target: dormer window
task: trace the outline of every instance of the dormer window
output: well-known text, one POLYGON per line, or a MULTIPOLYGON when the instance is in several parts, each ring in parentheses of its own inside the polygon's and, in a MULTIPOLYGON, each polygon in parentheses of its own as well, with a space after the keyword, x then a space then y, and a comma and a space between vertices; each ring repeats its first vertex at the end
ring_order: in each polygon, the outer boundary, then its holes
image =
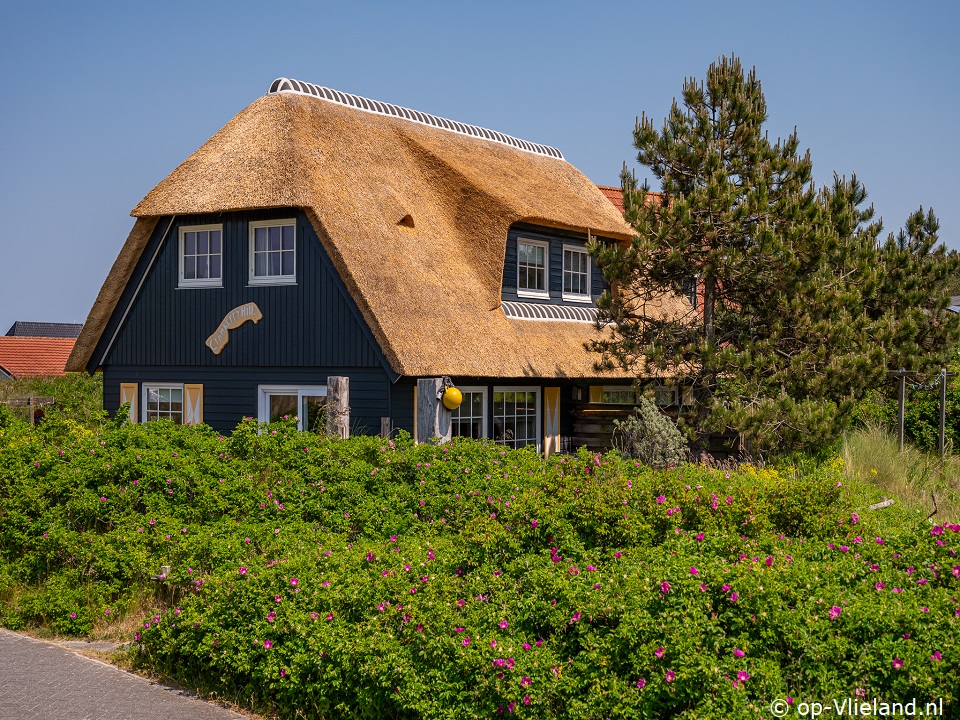
POLYGON ((563 251, 562 296, 564 300, 569 300, 581 302, 591 302, 590 274, 590 257, 585 247, 564 244, 563 251))
POLYGON ((549 246, 547 242, 536 241, 521 237, 518 241, 517 284, 517 291, 519 296, 549 297, 548 273, 549 251, 549 246))

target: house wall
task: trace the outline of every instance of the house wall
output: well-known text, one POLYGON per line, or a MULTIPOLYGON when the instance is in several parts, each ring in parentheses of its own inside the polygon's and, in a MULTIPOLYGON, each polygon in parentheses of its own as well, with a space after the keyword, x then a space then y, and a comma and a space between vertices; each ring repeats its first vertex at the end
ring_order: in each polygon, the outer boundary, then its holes
POLYGON ((304 214, 294 209, 177 217, 138 293, 134 294, 169 224, 169 219, 161 219, 91 359, 91 367, 128 366, 233 367, 237 366, 352 367, 384 367, 385 361, 365 322, 304 214), (249 285, 249 221, 282 219, 296 217, 296 285, 249 285), (179 288, 179 228, 186 225, 223 224, 223 286, 219 288, 179 288), (229 333, 229 342, 217 356, 204 343, 232 309, 254 301, 264 315, 258 323, 248 322, 229 333), (120 318, 131 307, 118 333, 120 318))
POLYGON ((186 383, 203 385, 204 421, 220 431, 230 431, 243 417, 258 416, 258 384, 323 385, 329 375, 350 377, 351 427, 378 434, 382 417, 391 415, 391 381, 396 378, 305 215, 294 208, 178 217, 169 228, 170 218, 161 218, 94 353, 87 369, 104 369, 104 406, 112 413, 120 406, 120 383, 186 383), (249 223, 256 220, 296 219, 296 285, 251 285, 249 281, 249 223), (222 223, 222 287, 179 288, 179 227, 222 223), (233 330, 219 355, 204 344, 232 309, 254 302, 263 316, 258 322, 248 321, 233 330))
MULTIPOLYGON (((560 387, 560 436, 565 437, 572 437, 573 433, 574 387, 580 388, 584 396, 588 395, 590 380, 575 381, 544 378, 500 378, 452 377, 453 384, 458 387, 485 387, 487 391, 487 408, 486 437, 490 438, 494 437, 493 402, 494 387, 534 387, 540 389, 541 427, 543 423, 543 389, 547 387, 560 387)), ((413 412, 413 400, 417 378, 402 377, 393 385, 392 392, 393 429, 401 429, 413 434, 414 419, 413 412)))
MULTIPOLYGON (((502 283, 502 300, 506 301, 530 303, 543 303, 584 307, 586 303, 563 300, 562 294, 563 244, 586 247, 586 236, 525 224, 515 224, 508 232, 502 283), (547 242, 551 244, 548 265, 550 298, 520 297, 517 292, 517 243, 519 236, 547 242)), ((595 302, 602 292, 609 287, 591 256, 591 296, 595 302)))
POLYGON ((350 425, 352 434, 378 434, 380 430, 380 418, 391 416, 392 385, 385 372, 379 368, 325 367, 299 368, 238 366, 229 368, 157 366, 110 366, 104 369, 104 408, 112 414, 120 407, 120 383, 186 383, 203 385, 204 422, 220 432, 231 432, 244 417, 258 417, 258 386, 270 384, 297 385, 324 385, 328 376, 348 376, 350 380, 350 425))

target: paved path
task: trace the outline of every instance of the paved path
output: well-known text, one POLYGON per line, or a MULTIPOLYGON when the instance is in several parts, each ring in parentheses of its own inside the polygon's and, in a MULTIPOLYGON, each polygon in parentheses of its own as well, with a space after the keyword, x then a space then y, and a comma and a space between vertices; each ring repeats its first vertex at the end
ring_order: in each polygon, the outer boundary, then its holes
POLYGON ((183 692, 123 671, 108 664, 82 656, 61 646, 0 629, 0 720, 248 720, 245 716, 190 696, 183 692))

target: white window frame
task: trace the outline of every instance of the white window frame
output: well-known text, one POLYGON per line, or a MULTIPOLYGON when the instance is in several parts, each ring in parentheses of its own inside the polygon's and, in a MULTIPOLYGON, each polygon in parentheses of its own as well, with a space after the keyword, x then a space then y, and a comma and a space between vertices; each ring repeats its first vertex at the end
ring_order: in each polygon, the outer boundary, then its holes
POLYGON ((271 395, 288 395, 297 394, 297 410, 298 430, 302 430, 304 420, 300 411, 304 396, 327 396, 327 385, 313 385, 279 384, 277 385, 258 385, 258 422, 267 423, 270 419, 270 403, 269 399, 271 395))
POLYGON ((680 395, 678 385, 662 384, 664 385, 658 385, 653 388, 653 398, 654 404, 658 407, 674 407, 680 405, 680 395), (660 401, 661 394, 670 394, 671 398, 670 402, 665 403, 660 401))
POLYGON ((179 390, 181 394, 181 401, 180 422, 175 424, 185 424, 186 420, 186 400, 184 387, 184 383, 173 383, 156 382, 152 383, 143 383, 141 387, 141 413, 142 422, 153 422, 149 418, 148 398, 150 390, 179 390))
MULTIPOLYGON (((494 386, 493 391, 494 395, 499 392, 507 393, 510 392, 533 392, 536 396, 535 402, 536 416, 535 426, 536 428, 536 440, 534 445, 538 453, 541 451, 543 430, 542 423, 542 392, 540 386, 494 386)), ((511 441, 506 441, 500 440, 499 443, 516 448, 511 441)), ((493 406, 495 402, 491 402, 491 413, 494 412, 493 406)), ((493 413, 493 420, 495 424, 497 416, 493 413)))
POLYGON ((550 242, 538 240, 522 237, 518 237, 517 242, 517 296, 522 297, 549 298, 550 294, 550 242), (520 245, 528 245, 542 248, 544 251, 544 265, 543 269, 544 277, 544 289, 541 291, 521 288, 520 279, 521 275, 520 250, 520 245))
POLYGON ((563 244, 562 249, 562 262, 561 285, 562 299, 566 301, 579 302, 592 302, 592 289, 591 285, 592 275, 592 259, 588 250, 583 246, 568 244, 563 244), (568 270, 566 252, 575 252, 584 255, 586 260, 586 273, 585 293, 567 293, 564 289, 566 285, 565 280, 568 272, 573 273, 574 271, 568 270))
MULTIPOLYGON (((463 386, 458 388, 465 398, 468 393, 480 393, 482 400, 481 433, 480 438, 488 438, 488 402, 487 387, 483 386, 463 386)), ((454 413, 458 412, 460 408, 462 408, 464 403, 461 403, 461 407, 454 411, 454 413)))
POLYGON ((601 402, 609 404, 636 405, 636 389, 632 386, 603 386, 601 393, 601 402), (621 402, 609 400, 604 398, 604 395, 608 393, 621 393, 626 392, 630 394, 631 399, 626 402, 621 402))
POLYGON ((249 251, 248 255, 249 271, 248 284, 253 285, 263 285, 296 284, 297 241, 296 222, 295 218, 276 220, 254 221, 249 223, 249 251), (259 276, 255 275, 255 233, 257 229, 272 227, 294 227, 294 239, 293 258, 294 272, 290 275, 279 275, 259 276))
MULTIPOLYGON (((222 224, 207 224, 200 225, 183 226, 179 228, 178 275, 178 287, 187 288, 223 288, 223 255, 224 237, 222 224), (185 249, 185 233, 190 232, 204 232, 219 231, 220 235, 220 276, 216 278, 196 278, 188 279, 184 277, 185 249)), ((214 253, 207 253, 208 257, 212 257, 214 253)))

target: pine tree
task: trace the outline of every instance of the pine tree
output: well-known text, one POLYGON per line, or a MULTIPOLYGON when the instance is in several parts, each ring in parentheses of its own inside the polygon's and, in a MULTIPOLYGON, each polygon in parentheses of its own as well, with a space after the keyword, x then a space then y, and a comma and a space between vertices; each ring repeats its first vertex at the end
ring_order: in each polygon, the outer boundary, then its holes
POLYGON ((766 102, 754 70, 745 73, 737 57, 721 58, 709 68, 705 81, 688 79, 659 132, 645 115, 637 121, 633 136, 639 159, 661 183, 658 195, 623 172, 625 212, 636 233, 630 248, 594 248, 600 265, 614 290, 600 299, 598 323, 610 329, 608 338, 591 344, 601 355, 598 367, 626 367, 641 377, 672 378, 691 388, 697 401, 686 420, 701 431, 735 431, 747 440, 754 452, 778 453, 821 448, 839 435, 864 390, 884 384, 889 362, 930 364, 931 357, 917 358, 919 350, 932 352, 936 344, 957 342, 960 324, 946 315, 936 289, 923 284, 943 272, 945 254, 932 250, 936 237, 935 217, 912 217, 905 232, 904 248, 876 245, 880 230, 859 180, 836 177, 831 188, 815 189, 809 150, 801 155, 796 130, 787 139, 771 142, 763 127, 767 117, 766 102), (670 299, 684 295, 695 282, 699 307, 676 311, 670 299))

